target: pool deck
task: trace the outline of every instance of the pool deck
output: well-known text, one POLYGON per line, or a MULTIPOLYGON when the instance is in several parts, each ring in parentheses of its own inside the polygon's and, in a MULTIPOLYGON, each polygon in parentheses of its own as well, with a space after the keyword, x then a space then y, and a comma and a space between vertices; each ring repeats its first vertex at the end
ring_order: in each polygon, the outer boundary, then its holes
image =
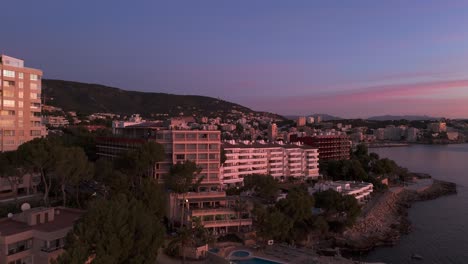
POLYGON ((295 248, 284 245, 274 245, 272 246, 267 246, 263 248, 254 248, 245 246, 235 247, 231 249, 225 251, 226 256, 230 256, 231 253, 239 250, 244 251, 248 251, 252 253, 251 257, 257 257, 277 262, 283 264, 289 263, 296 264, 350 264, 355 262, 341 257, 330 257, 320 256, 316 254, 314 250, 307 248, 295 248))

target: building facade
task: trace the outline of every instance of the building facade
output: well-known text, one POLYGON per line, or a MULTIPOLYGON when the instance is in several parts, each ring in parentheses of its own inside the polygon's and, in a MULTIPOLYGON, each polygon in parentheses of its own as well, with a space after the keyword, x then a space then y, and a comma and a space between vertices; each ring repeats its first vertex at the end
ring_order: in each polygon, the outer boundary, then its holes
POLYGON ((15 150, 23 143, 46 134, 46 130, 41 120, 41 85, 42 71, 35 69, 24 67, 24 61, 4 55, 0 55, 0 152, 15 150))
POLYGON ((0 220, 0 263, 11 264, 48 264, 53 259, 62 253, 65 242, 65 238, 67 234, 73 227, 74 222, 80 218, 83 212, 79 210, 59 207, 55 208, 39 208, 27 209, 22 212, 0 220))
POLYGON ((294 135, 291 135, 290 142, 301 142, 306 145, 318 148, 319 156, 320 160, 346 160, 350 158, 351 142, 349 137, 345 135, 320 135, 314 136, 298 137, 294 135))
POLYGON ((258 142, 250 142, 236 143, 231 141, 223 143, 223 147, 226 154, 226 160, 221 168, 222 184, 226 186, 237 185, 242 184, 244 176, 254 174, 261 174, 270 175, 277 179, 281 179, 287 177, 294 177, 315 178, 319 176, 319 172, 318 163, 319 157, 318 149, 312 147, 299 144, 285 144, 258 142))

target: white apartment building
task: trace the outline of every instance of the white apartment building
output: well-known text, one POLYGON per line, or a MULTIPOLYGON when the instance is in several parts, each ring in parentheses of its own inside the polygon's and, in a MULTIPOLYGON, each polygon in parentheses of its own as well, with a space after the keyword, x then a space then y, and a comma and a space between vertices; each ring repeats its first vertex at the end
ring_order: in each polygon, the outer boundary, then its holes
POLYGON ((351 195, 355 197, 359 204, 363 204, 367 202, 370 198, 371 194, 373 191, 373 184, 365 182, 343 181, 333 181, 329 182, 317 183, 314 187, 310 187, 308 191, 311 194, 318 192, 329 190, 333 190, 342 194, 343 195, 351 195))
POLYGON ((254 174, 261 174, 270 175, 276 178, 287 177, 296 177, 315 178, 319 176, 318 161, 318 149, 309 146, 298 144, 288 144, 257 142, 246 142, 238 143, 231 141, 223 143, 223 147, 227 158, 221 168, 221 181, 223 185, 234 185, 242 183, 244 176, 254 174))

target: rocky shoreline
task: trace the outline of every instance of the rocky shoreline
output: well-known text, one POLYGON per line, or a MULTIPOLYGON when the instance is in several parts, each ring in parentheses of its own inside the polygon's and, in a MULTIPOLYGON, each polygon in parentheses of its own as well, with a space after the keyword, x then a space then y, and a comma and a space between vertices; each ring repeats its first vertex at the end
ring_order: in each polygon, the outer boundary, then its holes
POLYGON ((399 240, 401 235, 411 231, 411 224, 408 218, 408 210, 414 202, 419 201, 431 200, 446 195, 456 194, 456 184, 434 179, 431 185, 415 190, 403 187, 394 187, 384 193, 374 201, 371 201, 372 207, 366 214, 362 215, 352 227, 334 238, 335 246, 339 248, 344 252, 355 253, 367 252, 376 247, 383 246, 391 246, 396 244, 399 240))

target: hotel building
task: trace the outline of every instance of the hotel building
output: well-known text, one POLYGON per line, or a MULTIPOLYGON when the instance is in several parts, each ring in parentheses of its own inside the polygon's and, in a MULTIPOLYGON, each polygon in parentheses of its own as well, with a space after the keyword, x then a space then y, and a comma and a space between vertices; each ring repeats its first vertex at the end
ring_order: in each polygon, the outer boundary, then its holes
POLYGON ((292 177, 315 178, 319 176, 318 162, 319 158, 318 149, 298 143, 294 144, 264 143, 266 142, 250 142, 236 143, 232 141, 222 144, 226 154, 226 160, 221 168, 222 182, 226 186, 242 184, 244 176, 254 174, 261 174, 270 175, 278 179, 286 177, 292 177))
POLYGON ((83 212, 79 210, 59 207, 55 208, 35 208, 31 209, 27 208, 22 212, 18 214, 10 215, 6 218, 0 219, 0 263, 11 264, 48 264, 53 259, 62 253, 67 233, 73 228, 74 222, 80 218, 83 212))
POLYGON ((345 135, 322 135, 301 137, 297 137, 297 135, 291 135, 290 142, 301 142, 306 145, 311 146, 318 148, 319 152, 319 158, 322 160, 346 160, 350 158, 351 144, 350 138, 345 135))
POLYGON ((367 202, 371 198, 371 194, 373 191, 373 184, 365 182, 343 181, 332 181, 330 182, 317 183, 314 187, 310 187, 308 191, 311 194, 318 192, 329 190, 333 190, 342 194, 343 195, 349 195, 353 196, 357 200, 359 204, 363 204, 367 202))
POLYGON ((0 152, 15 150, 23 143, 46 134, 45 126, 41 123, 41 83, 42 71, 35 69, 24 67, 24 61, 4 55, 0 55, 0 152))
POLYGON ((165 175, 169 173, 171 165, 188 160, 193 161, 203 169, 199 176, 203 178, 198 189, 184 194, 170 193, 168 197, 168 210, 167 215, 170 220, 180 224, 191 225, 195 217, 199 218, 202 224, 216 234, 221 234, 235 228, 251 228, 252 220, 249 214, 238 214, 234 209, 235 200, 239 197, 231 197, 221 190, 220 163, 221 146, 220 131, 184 130, 170 130, 161 122, 145 122, 138 124, 114 129, 118 137, 98 138, 98 155, 113 158, 132 148, 135 148, 148 141, 155 141, 164 147, 166 158, 163 162, 156 163, 151 176, 162 183, 165 175))

